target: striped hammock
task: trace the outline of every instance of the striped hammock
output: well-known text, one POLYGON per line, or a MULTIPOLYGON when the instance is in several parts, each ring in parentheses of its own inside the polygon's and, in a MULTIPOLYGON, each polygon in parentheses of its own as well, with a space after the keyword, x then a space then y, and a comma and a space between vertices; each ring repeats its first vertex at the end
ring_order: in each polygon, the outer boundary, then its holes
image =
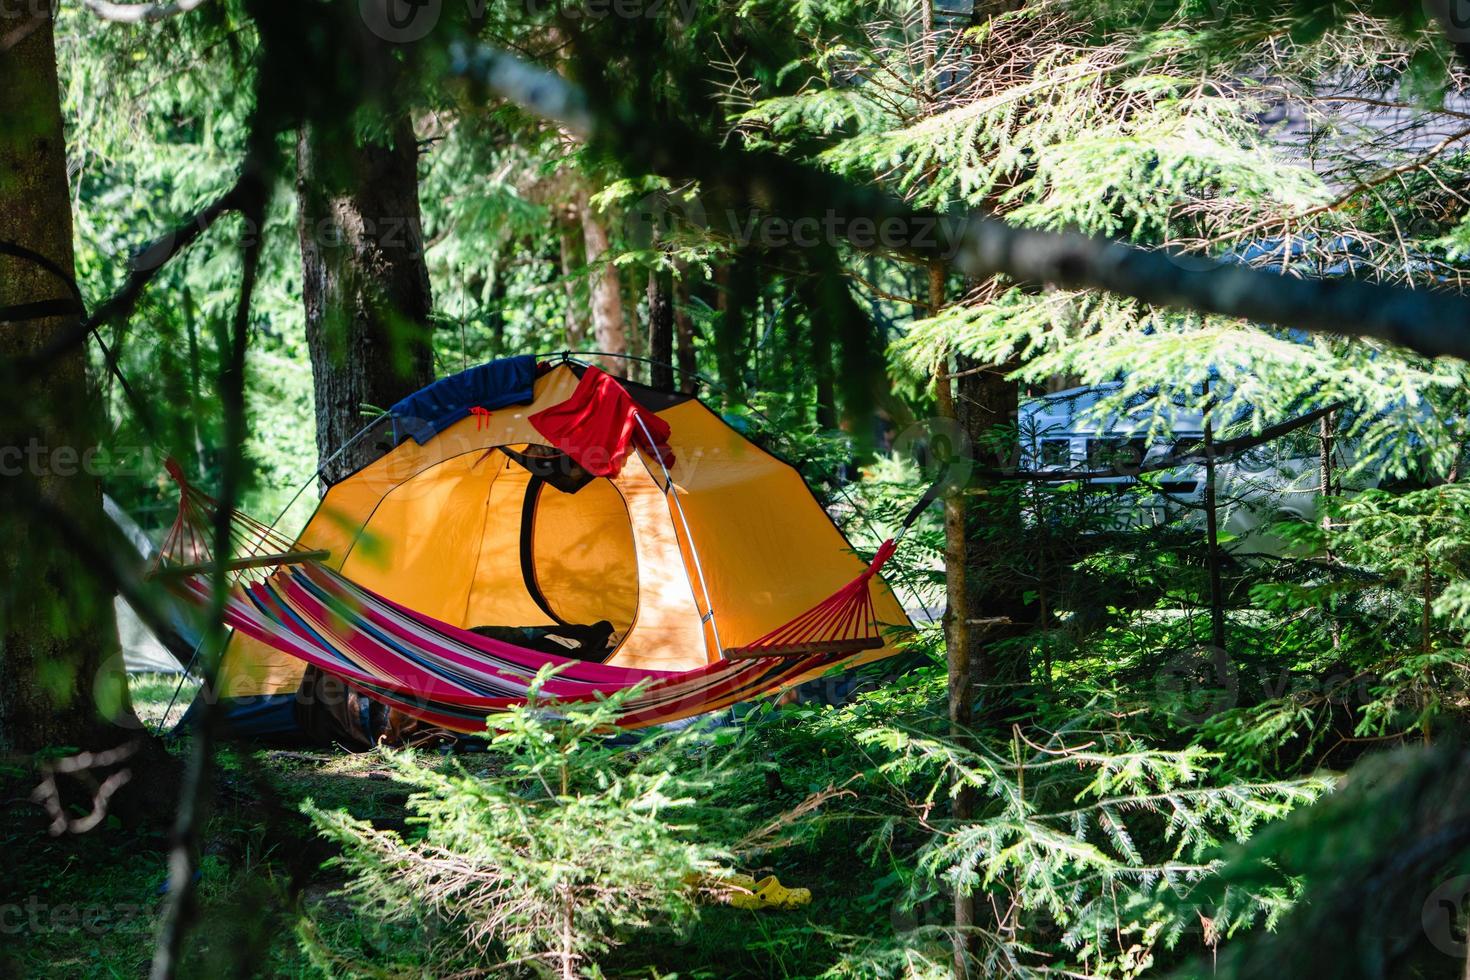
MULTIPOLYGON (((538 703, 585 702, 638 687, 623 703, 618 725, 630 729, 677 721, 773 692, 798 678, 837 665, 857 653, 882 647, 869 585, 896 547, 888 540, 858 577, 806 612, 751 643, 724 651, 726 658, 689 671, 659 671, 595 664, 527 649, 456 627, 412 610, 360 586, 323 564, 326 552, 302 551, 273 529, 238 512, 230 516, 231 559, 224 563, 230 584, 224 613, 225 625, 336 676, 368 696, 430 724, 459 732, 484 732, 486 716, 526 702, 537 673, 550 664, 558 671, 539 688, 538 703)), ((209 544, 217 503, 186 480, 172 459, 167 469, 181 488, 180 511, 160 550, 154 574, 165 576, 184 599, 208 607, 216 564, 209 544)))
MULTIPOLYGON (((677 672, 642 670, 589 663, 525 649, 443 623, 379 596, 318 563, 307 562, 285 567, 260 581, 232 586, 225 610, 226 625, 334 675, 377 700, 435 726, 462 732, 483 732, 486 716, 524 702, 538 671, 550 664, 561 669, 540 688, 543 702, 584 702, 644 684, 624 702, 618 725, 629 729, 677 721, 771 692, 799 676, 834 665, 851 656, 852 651, 721 660, 694 670, 677 672)), ((208 604, 211 584, 202 574, 180 580, 178 588, 191 601, 208 604)))

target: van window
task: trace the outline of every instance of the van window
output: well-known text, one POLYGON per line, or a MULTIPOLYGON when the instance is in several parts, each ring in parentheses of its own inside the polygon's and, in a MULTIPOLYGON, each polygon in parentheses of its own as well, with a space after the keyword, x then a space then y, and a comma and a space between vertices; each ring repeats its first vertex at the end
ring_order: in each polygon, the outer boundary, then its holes
POLYGON ((1071 444, 1069 439, 1060 438, 1042 439, 1039 445, 1039 466, 1043 469, 1065 469, 1071 466, 1071 444))
POLYGON ((1177 439, 1169 451, 1169 456, 1178 456, 1199 453, 1203 448, 1203 440, 1197 436, 1177 439))
POLYGON ((1148 446, 1143 438, 1094 438, 1087 441, 1087 460, 1089 469, 1114 469, 1125 471, 1137 470, 1143 460, 1148 446))

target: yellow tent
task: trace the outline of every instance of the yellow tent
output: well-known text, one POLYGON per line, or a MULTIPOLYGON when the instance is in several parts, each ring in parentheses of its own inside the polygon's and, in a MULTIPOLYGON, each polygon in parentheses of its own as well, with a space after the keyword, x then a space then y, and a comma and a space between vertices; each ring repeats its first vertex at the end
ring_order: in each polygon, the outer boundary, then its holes
MULTIPOLYGON (((572 399, 587 368, 570 361, 538 366, 529 358, 513 358, 481 366, 440 381, 397 405, 375 433, 386 451, 329 490, 298 540, 298 548, 328 551, 327 566, 368 590, 454 627, 541 626, 609 621, 615 645, 607 665, 679 672, 709 664, 791 620, 849 582, 865 568, 794 467, 757 447, 696 398, 617 381, 641 412, 652 413, 668 427, 670 494, 659 454, 640 447, 608 461, 608 476, 561 489, 536 463, 556 452, 532 418, 572 399)), ((303 661, 237 632, 228 646, 220 671, 220 694, 228 700, 293 695, 303 675, 303 661)), ((870 586, 876 620, 887 625, 909 622, 887 583, 875 577, 870 586)), ((887 645, 855 658, 864 662, 896 652, 887 645)))

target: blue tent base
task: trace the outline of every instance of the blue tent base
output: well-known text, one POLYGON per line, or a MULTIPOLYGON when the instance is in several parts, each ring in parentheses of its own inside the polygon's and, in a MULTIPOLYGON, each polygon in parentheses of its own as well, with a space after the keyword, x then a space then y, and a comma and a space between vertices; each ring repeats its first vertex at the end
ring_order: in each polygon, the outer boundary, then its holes
MULTIPOLYGON (((218 705, 217 721, 218 725, 217 735, 221 738, 303 744, 308 740, 298 721, 296 692, 286 694, 268 695, 221 699, 218 705)), ((173 730, 173 734, 187 734, 199 724, 203 709, 202 701, 195 699, 173 730)))

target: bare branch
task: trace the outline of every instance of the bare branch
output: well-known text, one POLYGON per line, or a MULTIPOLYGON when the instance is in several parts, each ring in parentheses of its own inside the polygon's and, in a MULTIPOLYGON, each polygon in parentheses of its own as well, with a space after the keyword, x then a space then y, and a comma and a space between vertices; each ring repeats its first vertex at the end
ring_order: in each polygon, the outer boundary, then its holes
MULTIPOLYGON (((129 274, 121 288, 98 307, 91 315, 60 331, 43 347, 27 357, 17 359, 10 367, 11 376, 19 380, 43 371, 50 362, 80 344, 101 325, 129 317, 146 287, 158 274, 166 263, 192 244, 223 215, 241 209, 242 202, 251 200, 261 192, 261 178, 255 165, 248 160, 240 177, 232 187, 217 199, 137 253, 131 261, 129 274)), ((76 294, 75 282, 68 282, 70 289, 76 294)))
POLYGON ((450 48, 452 73, 482 85, 497 95, 563 127, 572 135, 584 140, 590 137, 595 121, 588 111, 585 98, 579 89, 555 74, 508 53, 486 45, 471 45, 456 41, 450 48))
POLYGON ((981 469, 976 474, 993 478, 1033 482, 1069 482, 1113 478, 1124 476, 1133 477, 1230 458, 1277 439, 1320 419, 1343 406, 1335 403, 1264 428, 1259 433, 1225 440, 1214 440, 1208 448, 1202 447, 1176 453, 1139 465, 1086 470, 1029 470, 981 469))
POLYGON ((934 213, 915 210, 890 194, 776 155, 717 145, 692 130, 671 131, 667 123, 655 139, 590 110, 582 91, 554 73, 487 46, 459 44, 453 51, 452 72, 590 139, 610 144, 632 167, 664 175, 697 178, 706 192, 756 204, 787 217, 824 221, 855 248, 872 251, 878 243, 852 234, 859 220, 868 227, 896 221, 907 235, 901 251, 918 258, 950 260, 957 271, 973 279, 1002 274, 1018 281, 1105 290, 1156 305, 1395 343, 1428 356, 1470 357, 1470 298, 1452 292, 1419 290, 1350 279, 1302 279, 1268 271, 1133 246, 1119 241, 1072 232, 1019 228, 997 218, 976 213, 958 222, 934 213))

